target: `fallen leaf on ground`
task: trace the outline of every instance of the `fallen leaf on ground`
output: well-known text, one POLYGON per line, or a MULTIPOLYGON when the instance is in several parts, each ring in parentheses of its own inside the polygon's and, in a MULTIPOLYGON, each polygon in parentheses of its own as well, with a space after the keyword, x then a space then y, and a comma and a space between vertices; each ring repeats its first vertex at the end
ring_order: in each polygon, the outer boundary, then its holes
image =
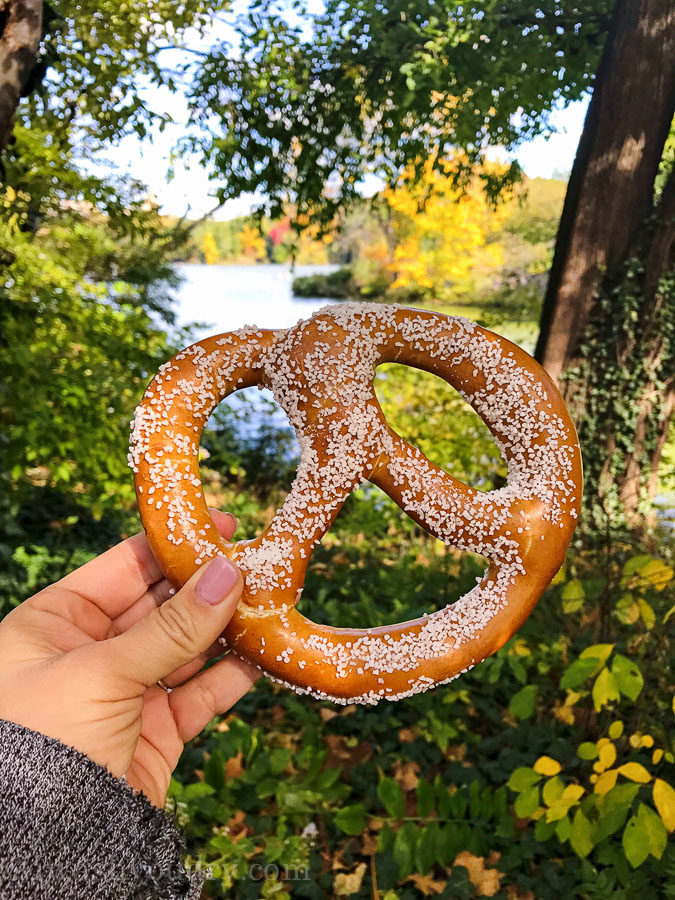
POLYGON ((237 777, 242 773, 243 769, 242 761, 243 757, 241 751, 233 757, 228 758, 225 764, 225 774, 228 779, 237 777))
POLYGON ((407 880, 413 883, 418 890, 425 896, 430 896, 442 893, 446 886, 446 881, 438 880, 429 875, 412 874, 407 880))
POLYGON ((484 858, 475 856, 467 851, 462 851, 456 856, 453 866, 459 865, 467 869, 469 879, 476 889, 479 896, 494 896, 500 889, 500 881, 504 874, 495 869, 486 869, 484 858))
POLYGON ((340 872, 335 875, 333 885, 335 896, 348 896, 359 891, 368 865, 362 861, 352 872, 340 872))
POLYGON ((409 791, 413 790, 417 787, 419 780, 419 764, 413 761, 397 761, 393 768, 393 775, 395 779, 405 791, 409 791))

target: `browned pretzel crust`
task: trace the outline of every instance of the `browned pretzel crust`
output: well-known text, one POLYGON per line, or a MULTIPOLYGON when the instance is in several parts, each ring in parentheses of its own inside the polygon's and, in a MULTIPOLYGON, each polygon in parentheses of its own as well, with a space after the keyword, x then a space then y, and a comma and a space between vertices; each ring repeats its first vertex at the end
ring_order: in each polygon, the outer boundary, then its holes
POLYGON ((327 307, 289 330, 267 331, 248 328, 195 343, 164 364, 148 388, 134 417, 130 456, 141 515, 153 552, 170 582, 178 588, 206 561, 219 553, 234 560, 245 575, 245 594, 223 638, 234 651, 295 690, 342 703, 375 703, 381 699, 396 700, 448 681, 502 647, 525 620, 562 562, 576 524, 581 498, 581 459, 575 429, 559 392, 542 368, 521 348, 465 319, 381 304, 348 303, 327 307), (409 516, 445 543, 486 556, 490 566, 475 588, 453 604, 414 621, 379 628, 341 629, 313 623, 295 609, 312 549, 332 523, 348 494, 366 479, 382 488, 409 516), (267 530, 257 539, 228 545, 218 534, 206 507, 198 466, 199 435, 216 405, 235 389, 258 384, 269 386, 297 432, 302 456, 291 491, 267 530), (486 422, 508 464, 508 486, 488 493, 475 490, 441 470, 388 426, 373 390, 374 369, 382 362, 400 362, 438 375, 456 388, 486 422))

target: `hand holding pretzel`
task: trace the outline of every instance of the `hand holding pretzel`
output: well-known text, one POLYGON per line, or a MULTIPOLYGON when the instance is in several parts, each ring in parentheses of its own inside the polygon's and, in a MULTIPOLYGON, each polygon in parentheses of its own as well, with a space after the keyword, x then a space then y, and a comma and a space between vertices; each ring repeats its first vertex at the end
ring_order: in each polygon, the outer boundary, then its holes
POLYGON ((375 304, 349 303, 329 307, 284 332, 248 328, 195 343, 164 364, 146 392, 134 418, 130 455, 142 520, 155 557, 171 584, 181 587, 204 562, 220 554, 233 560, 244 574, 245 585, 240 604, 223 635, 234 652, 295 690, 342 703, 374 703, 408 696, 452 679, 501 647, 523 623, 562 561, 576 523, 581 496, 581 457, 572 421, 553 382, 531 357, 515 345, 467 320, 425 311, 375 304), (443 542, 486 556, 490 565, 479 584, 457 602, 417 620, 380 628, 340 629, 311 622, 295 608, 313 547, 329 528, 349 493, 366 479, 382 488, 408 515, 443 542), (302 453, 296 479, 281 509, 259 539, 230 544, 222 540, 207 512, 197 461, 199 436, 215 406, 232 391, 258 383, 270 388, 295 429, 302 453), (374 368, 390 360, 434 373, 452 384, 486 422, 508 464, 507 486, 491 492, 477 491, 442 471, 389 427, 373 391, 374 368))

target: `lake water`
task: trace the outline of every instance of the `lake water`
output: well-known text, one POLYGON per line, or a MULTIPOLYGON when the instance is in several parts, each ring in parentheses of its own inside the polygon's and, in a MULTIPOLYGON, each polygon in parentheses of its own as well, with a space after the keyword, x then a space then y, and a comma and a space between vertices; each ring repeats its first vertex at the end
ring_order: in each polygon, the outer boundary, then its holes
MULTIPOLYGON (((215 265, 182 264, 176 267, 184 280, 178 293, 177 326, 199 325, 193 329, 194 340, 252 325, 268 329, 288 328, 333 301, 322 298, 295 298, 292 293, 292 282, 295 277, 334 270, 336 266, 298 266, 292 271, 287 265, 215 265)), ((288 419, 278 407, 271 409, 265 401, 273 401, 271 391, 248 388, 235 392, 227 402, 236 413, 239 433, 249 435, 254 434, 262 422, 275 424, 281 428, 288 427, 288 419)), ((300 447, 294 441, 291 452, 296 455, 300 447)))
POLYGON ((317 310, 331 301, 319 298, 295 298, 292 294, 292 281, 297 276, 334 270, 335 266, 297 266, 293 272, 286 265, 211 265, 183 264, 176 267, 184 280, 178 299, 178 324, 182 326, 196 322, 202 323, 196 332, 199 338, 222 332, 235 330, 246 325, 255 325, 261 328, 288 328, 300 319, 309 317, 317 310))

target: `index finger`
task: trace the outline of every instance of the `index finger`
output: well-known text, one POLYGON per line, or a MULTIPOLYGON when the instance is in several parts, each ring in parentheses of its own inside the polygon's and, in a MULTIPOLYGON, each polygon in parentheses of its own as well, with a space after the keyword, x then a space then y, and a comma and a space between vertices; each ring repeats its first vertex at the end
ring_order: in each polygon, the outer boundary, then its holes
POLYGON ((117 617, 147 591, 150 586, 161 579, 163 575, 153 555, 145 534, 139 533, 123 541, 63 578, 60 584, 94 604, 111 619, 117 617))
MULTIPOLYGON (((62 579, 61 584, 95 605, 112 620, 123 614, 146 594, 150 586, 162 580, 163 574, 151 550, 145 534, 139 533, 125 540, 62 579)), ((231 514, 212 509, 210 512, 216 526, 223 536, 230 539, 236 528, 236 518, 231 514)))

